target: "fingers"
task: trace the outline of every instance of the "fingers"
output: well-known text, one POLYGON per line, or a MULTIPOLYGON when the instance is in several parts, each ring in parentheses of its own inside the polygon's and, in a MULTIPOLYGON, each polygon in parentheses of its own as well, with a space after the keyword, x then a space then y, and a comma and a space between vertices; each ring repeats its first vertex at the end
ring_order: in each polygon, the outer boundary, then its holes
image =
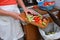
POLYGON ((28 13, 29 12, 24 13, 27 15, 28 13))
POLYGON ((21 21, 25 22, 25 20, 19 16, 19 20, 21 20, 21 21))
POLYGON ((27 10, 32 14, 37 15, 39 13, 37 12, 32 9, 27 10))

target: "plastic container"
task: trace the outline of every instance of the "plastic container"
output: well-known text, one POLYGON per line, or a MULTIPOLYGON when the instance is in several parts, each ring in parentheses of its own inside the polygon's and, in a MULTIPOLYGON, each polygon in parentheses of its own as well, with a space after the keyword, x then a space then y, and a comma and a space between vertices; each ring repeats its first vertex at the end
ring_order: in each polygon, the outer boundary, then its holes
POLYGON ((53 9, 55 4, 54 0, 39 0, 41 1, 37 0, 39 8, 43 10, 52 10, 53 9))
POLYGON ((42 6, 44 4, 44 0, 37 0, 38 6, 42 6))

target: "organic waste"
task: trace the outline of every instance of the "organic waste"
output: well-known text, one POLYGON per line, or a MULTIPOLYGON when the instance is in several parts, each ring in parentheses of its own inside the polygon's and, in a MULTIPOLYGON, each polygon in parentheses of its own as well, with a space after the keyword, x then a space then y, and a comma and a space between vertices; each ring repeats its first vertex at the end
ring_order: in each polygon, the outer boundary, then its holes
POLYGON ((49 32, 47 33, 46 34, 46 35, 55 34, 55 32, 49 32))

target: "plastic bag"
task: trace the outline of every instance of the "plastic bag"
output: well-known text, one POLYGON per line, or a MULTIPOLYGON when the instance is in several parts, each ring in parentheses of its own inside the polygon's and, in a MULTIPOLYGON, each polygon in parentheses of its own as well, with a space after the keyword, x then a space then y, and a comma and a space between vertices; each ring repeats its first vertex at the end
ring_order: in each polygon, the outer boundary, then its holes
POLYGON ((60 27, 59 27, 54 23, 50 23, 46 29, 39 29, 39 31, 42 36, 45 40, 50 40, 59 39, 60 37, 60 27), (49 35, 45 34, 49 32, 55 32, 53 34, 49 34, 47 34, 49 35))

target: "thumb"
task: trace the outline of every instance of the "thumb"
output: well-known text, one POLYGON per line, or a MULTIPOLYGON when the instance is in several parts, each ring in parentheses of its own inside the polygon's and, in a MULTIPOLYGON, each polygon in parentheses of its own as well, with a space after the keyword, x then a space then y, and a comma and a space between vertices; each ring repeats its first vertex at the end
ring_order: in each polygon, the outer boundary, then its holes
POLYGON ((20 17, 19 16, 19 20, 20 20, 24 22, 26 21, 22 18, 20 17))
POLYGON ((29 12, 25 11, 25 15, 26 14, 29 12))
POLYGON ((21 17, 20 18, 20 13, 18 17, 19 19, 20 20, 24 22, 26 21, 21 17))

